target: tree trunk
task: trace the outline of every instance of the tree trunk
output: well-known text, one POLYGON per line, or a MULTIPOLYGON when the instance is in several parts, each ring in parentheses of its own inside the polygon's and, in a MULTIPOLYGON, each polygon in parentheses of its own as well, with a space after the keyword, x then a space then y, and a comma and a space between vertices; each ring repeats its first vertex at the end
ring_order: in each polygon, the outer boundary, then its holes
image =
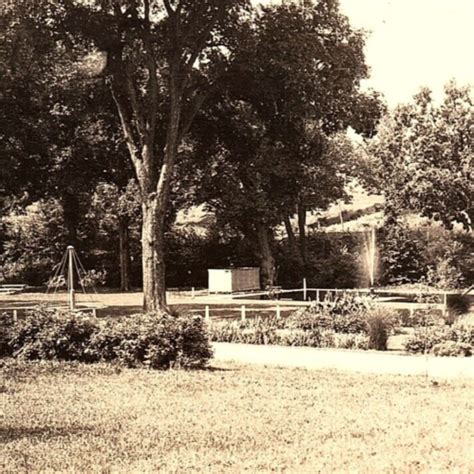
POLYGON ((306 208, 304 204, 303 199, 300 199, 298 206, 298 222, 299 234, 300 250, 303 263, 306 264, 307 260, 306 249, 306 208))
POLYGON ((287 232, 288 240, 290 246, 293 250, 296 249, 296 240, 294 232, 291 224, 290 217, 287 215, 284 216, 284 221, 286 232, 287 232))
POLYGON ((275 275, 276 271, 275 266, 275 262, 270 244, 269 231, 266 226, 262 223, 257 226, 258 240, 260 249, 261 271, 262 286, 265 288, 269 286, 274 286, 275 282, 275 275))
POLYGON ((120 275, 120 289, 125 292, 130 290, 129 272, 130 266, 129 236, 128 220, 125 216, 119 219, 119 253, 120 275))
POLYGON ((160 310, 166 307, 165 267, 163 241, 164 237, 163 226, 163 222, 158 215, 158 201, 156 195, 145 201, 142 205, 143 222, 142 227, 142 258, 143 280, 143 293, 144 297, 143 306, 144 312, 152 312, 160 310))

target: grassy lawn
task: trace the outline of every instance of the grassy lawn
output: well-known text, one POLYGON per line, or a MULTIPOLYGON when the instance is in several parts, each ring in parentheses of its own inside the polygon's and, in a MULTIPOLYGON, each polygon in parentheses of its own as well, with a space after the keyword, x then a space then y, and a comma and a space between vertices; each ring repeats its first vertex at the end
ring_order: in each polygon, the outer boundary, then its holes
POLYGON ((352 375, 329 371, 256 367, 228 364, 207 371, 191 372, 178 371, 160 372, 121 369, 108 365, 89 366, 59 363, 31 364, 0 361, 3 416, 0 431, 0 472, 47 471, 93 471, 148 472, 160 469, 166 472, 199 471, 203 472, 278 471, 305 472, 325 471, 400 472, 441 471, 474 472, 474 380, 453 380, 435 385, 423 378, 413 377, 352 375))

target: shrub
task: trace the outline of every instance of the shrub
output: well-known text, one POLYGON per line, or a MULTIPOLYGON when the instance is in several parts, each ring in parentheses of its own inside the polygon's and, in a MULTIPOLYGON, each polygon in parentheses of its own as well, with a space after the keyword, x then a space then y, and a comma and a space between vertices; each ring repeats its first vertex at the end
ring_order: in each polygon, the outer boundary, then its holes
POLYGON ((28 313, 24 319, 11 326, 3 333, 2 356, 10 356, 31 360, 37 359, 58 360, 74 360, 83 362, 116 361, 129 367, 145 366, 156 369, 164 369, 172 367, 192 368, 203 367, 212 356, 212 352, 202 318, 198 317, 175 317, 165 313, 130 316, 119 321, 102 321, 79 314, 73 315, 47 312, 43 310, 28 313))
POLYGON ((367 333, 367 321, 366 314, 371 310, 372 306, 370 300, 360 298, 354 295, 348 294, 343 295, 332 300, 327 299, 321 303, 313 304, 310 306, 296 311, 289 316, 287 324, 294 328, 309 330, 317 328, 322 329, 331 329, 337 332, 350 334, 363 333, 367 333))
POLYGON ((465 324, 459 321, 453 325, 450 329, 450 335, 452 340, 459 342, 470 344, 474 346, 474 325, 470 324, 465 324))
POLYGON ((419 353, 432 352, 436 355, 464 355, 460 352, 466 352, 466 347, 470 347, 474 346, 474 326, 455 323, 452 327, 446 326, 435 326, 423 328, 419 328, 415 331, 415 335, 408 340, 405 344, 405 348, 408 352, 415 353, 419 353), (456 343, 455 347, 450 343, 456 343), (453 354, 447 354, 450 350, 453 354))
POLYGON ((13 320, 12 316, 6 313, 0 313, 0 357, 5 356, 10 356, 11 352, 9 342, 11 328, 13 324, 13 320))
POLYGON ((447 340, 447 330, 445 326, 430 326, 432 327, 416 328, 415 330, 415 334, 405 342, 405 350, 412 353, 423 353, 430 352, 433 346, 447 340))
POLYGON ((199 368, 205 366, 212 356, 212 352, 202 318, 198 316, 188 317, 177 317, 164 313, 153 313, 144 315, 140 314, 127 317, 119 321, 108 321, 102 324, 97 332, 92 335, 88 349, 92 357, 105 361, 117 361, 129 367, 144 365, 154 369, 165 369, 173 367, 190 368, 199 368))
POLYGON ((461 356, 468 357, 472 355, 472 346, 466 343, 451 341, 446 341, 434 345, 432 351, 434 355, 439 356, 461 356))
POLYGON ((393 315, 381 309, 374 309, 368 314, 367 321, 368 333, 369 339, 368 344, 368 348, 383 351, 387 350, 387 344, 388 338, 393 327, 393 315))
POLYGON ((456 294, 452 294, 447 297, 447 304, 449 313, 457 316, 465 314, 469 312, 471 302, 468 295, 456 294))

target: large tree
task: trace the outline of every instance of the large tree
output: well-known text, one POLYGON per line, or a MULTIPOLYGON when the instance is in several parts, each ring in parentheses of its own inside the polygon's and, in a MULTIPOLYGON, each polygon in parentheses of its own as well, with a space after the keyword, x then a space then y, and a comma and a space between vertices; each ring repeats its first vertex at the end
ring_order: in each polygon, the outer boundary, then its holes
POLYGON ((144 309, 150 311, 164 307, 166 303, 163 237, 166 212, 177 154, 197 112, 225 70, 233 49, 231 29, 240 22, 241 6, 247 2, 243 0, 128 0, 118 1, 96 0, 88 2, 69 0, 64 3, 64 30, 71 42, 83 41, 82 45, 101 54, 104 61, 103 73, 108 79, 140 190, 143 220, 142 238, 144 309))
POLYGON ((469 87, 461 87, 452 82, 446 86, 444 100, 438 105, 432 98, 429 90, 423 89, 414 98, 413 102, 398 107, 386 116, 380 125, 378 134, 369 147, 369 156, 376 158, 372 165, 372 170, 377 171, 378 185, 385 195, 387 202, 387 211, 395 215, 408 211, 416 212, 439 221, 449 228, 455 223, 461 223, 466 230, 472 230, 474 222, 474 112, 472 93, 469 87))
POLYGON ((274 228, 285 220, 291 241, 295 240, 288 218, 297 212, 299 216, 301 253, 305 257, 304 234, 306 210, 320 209, 344 195, 344 146, 337 153, 337 142, 329 140, 330 136, 351 126, 364 133, 373 130, 381 109, 377 95, 360 93, 359 84, 367 73, 363 52, 364 39, 362 33, 351 28, 345 16, 340 13, 337 2, 324 0, 305 7, 292 5, 264 8, 256 17, 251 30, 242 42, 230 69, 230 80, 221 90, 221 96, 200 115, 195 135, 198 143, 194 154, 202 158, 205 171, 198 178, 197 188, 201 191, 199 198, 208 203, 223 221, 231 222, 245 234, 248 240, 254 242, 261 261, 263 285, 274 285, 276 271, 271 251, 274 228))

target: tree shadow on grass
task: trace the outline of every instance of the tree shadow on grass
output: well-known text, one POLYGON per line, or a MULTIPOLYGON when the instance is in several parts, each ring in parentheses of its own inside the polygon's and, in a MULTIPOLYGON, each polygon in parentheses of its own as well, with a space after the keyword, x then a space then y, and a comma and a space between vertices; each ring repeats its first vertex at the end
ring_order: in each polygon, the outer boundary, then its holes
POLYGON ((18 426, 0 427, 0 443, 5 443, 18 440, 25 438, 45 441, 46 440, 62 437, 66 437, 94 432, 94 427, 85 425, 87 426, 66 426, 62 427, 40 426, 36 427, 18 426))

